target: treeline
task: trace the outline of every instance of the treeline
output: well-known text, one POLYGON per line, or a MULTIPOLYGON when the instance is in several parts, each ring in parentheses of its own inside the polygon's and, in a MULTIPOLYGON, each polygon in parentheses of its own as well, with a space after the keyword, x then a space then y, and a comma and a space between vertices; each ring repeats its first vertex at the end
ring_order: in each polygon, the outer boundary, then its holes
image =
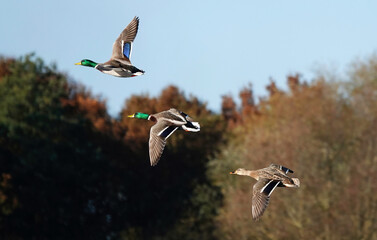
POLYGON ((376 192, 377 154, 377 60, 373 58, 354 66, 347 80, 329 81, 327 76, 321 76, 310 82, 304 82, 299 75, 287 77, 289 90, 283 91, 272 82, 267 87, 269 95, 256 101, 250 85, 240 92, 241 106, 237 106, 231 96, 224 96, 221 114, 212 113, 196 96, 188 95, 174 86, 167 86, 156 99, 145 95, 130 95, 117 118, 111 117, 106 110, 106 101, 94 95, 83 86, 71 81, 54 67, 31 55, 18 59, 0 58, 0 239, 240 239, 375 239, 377 226, 377 196, 376 192), (290 167, 301 180, 301 188, 289 191, 278 189, 272 196, 270 205, 260 222, 251 221, 251 191, 254 180, 228 175, 229 171, 242 167, 250 169, 264 167, 273 162, 290 167), (181 109, 201 123, 201 132, 194 134, 178 131, 170 137, 161 161, 156 167, 150 167, 148 157, 149 121, 129 120, 126 116, 137 111, 151 113, 162 111, 171 107, 181 109))
POLYGON ((267 86, 268 96, 260 99, 258 105, 254 104, 251 89, 245 88, 240 94, 243 104, 239 112, 235 108, 232 99, 226 96, 223 104, 224 116, 228 120, 232 137, 220 154, 210 161, 209 168, 212 181, 221 188, 225 198, 220 214, 216 218, 219 239, 259 239, 376 239, 377 221, 377 127, 377 59, 372 58, 368 61, 355 64, 352 68, 347 79, 336 79, 336 76, 320 76, 310 83, 303 81, 299 75, 289 76, 287 80, 289 91, 283 91, 277 88, 273 81, 267 86), (270 204, 261 222, 250 222, 250 211, 252 183, 250 179, 230 177, 225 174, 227 169, 235 169, 239 167, 254 169, 265 167, 272 162, 291 167, 295 172, 295 176, 301 179, 301 188, 294 190, 278 189, 272 194, 270 204))
POLYGON ((45 65, 42 60, 28 55, 20 60, 1 59, 0 97, 0 239, 174 239, 178 236, 185 237, 188 230, 192 239, 201 237, 212 238, 214 228, 213 219, 222 199, 219 189, 210 182, 206 175, 206 164, 215 152, 217 144, 221 143, 223 131, 225 127, 220 118, 209 111, 204 104, 194 97, 187 97, 177 87, 167 87, 157 99, 146 96, 132 96, 127 100, 119 119, 114 119, 108 115, 105 101, 95 97, 83 87, 68 81, 65 76, 52 67, 45 65), (151 123, 142 121, 132 121, 124 116, 137 111, 152 113, 164 110, 171 107, 183 109, 202 123, 203 129, 199 134, 189 134, 179 131, 171 137, 158 167, 150 167, 148 152, 148 136, 151 123))

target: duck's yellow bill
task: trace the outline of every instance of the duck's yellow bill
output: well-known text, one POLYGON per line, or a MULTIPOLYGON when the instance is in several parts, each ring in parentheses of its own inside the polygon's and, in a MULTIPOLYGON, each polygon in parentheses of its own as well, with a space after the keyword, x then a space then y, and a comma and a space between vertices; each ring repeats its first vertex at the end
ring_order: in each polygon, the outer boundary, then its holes
POLYGON ((133 115, 128 115, 129 118, 134 118, 134 115, 136 114, 131 114, 133 115))
POLYGON ((230 172, 230 174, 234 174, 234 172, 230 172))
POLYGON ((82 65, 81 62, 77 62, 79 63, 75 63, 75 65, 82 65))

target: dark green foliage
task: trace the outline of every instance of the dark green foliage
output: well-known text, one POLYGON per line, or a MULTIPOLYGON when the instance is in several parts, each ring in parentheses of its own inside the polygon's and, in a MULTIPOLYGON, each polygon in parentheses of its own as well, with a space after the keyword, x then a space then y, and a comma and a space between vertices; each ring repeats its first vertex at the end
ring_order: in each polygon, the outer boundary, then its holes
MULTIPOLYGON (((41 59, 29 55, 18 60, 12 60, 8 65, 7 59, 0 60, 6 68, 0 80, 0 239, 175 239, 178 235, 185 239, 212 238, 214 228, 213 219, 222 199, 219 189, 213 186, 206 177, 206 164, 215 151, 217 142, 221 140, 223 125, 206 110, 204 105, 197 101, 190 101, 181 96, 181 104, 190 104, 197 107, 202 114, 199 120, 220 126, 213 131, 205 130, 199 134, 177 133, 170 139, 162 160, 157 167, 149 167, 148 146, 148 137, 144 136, 137 139, 124 138, 129 130, 126 125, 111 119, 107 114, 105 105, 99 100, 92 97, 88 92, 74 84, 67 81, 65 76, 57 72, 55 68, 46 66, 41 59)), ((162 102, 169 105, 174 103, 166 102, 169 94, 162 102)), ((134 105, 139 111, 143 110, 141 105, 134 105)))
POLYGON ((99 147, 92 139, 95 134, 92 130, 91 122, 79 115, 73 116, 62 106, 61 99, 68 98, 70 91, 65 77, 49 67, 45 66, 40 58, 35 60, 29 55, 10 66, 11 74, 3 77, 0 82, 0 107, 1 151, 6 154, 1 160, 1 172, 11 174, 12 196, 17 200, 17 204, 9 215, 1 216, 1 232, 7 233, 6 238, 11 237, 26 239, 63 239, 88 236, 92 235, 90 228, 107 229, 105 215, 107 203, 98 196, 107 196, 106 182, 99 181, 98 177, 106 176, 109 166, 99 147), (98 175, 94 174, 99 168, 102 172, 98 175))

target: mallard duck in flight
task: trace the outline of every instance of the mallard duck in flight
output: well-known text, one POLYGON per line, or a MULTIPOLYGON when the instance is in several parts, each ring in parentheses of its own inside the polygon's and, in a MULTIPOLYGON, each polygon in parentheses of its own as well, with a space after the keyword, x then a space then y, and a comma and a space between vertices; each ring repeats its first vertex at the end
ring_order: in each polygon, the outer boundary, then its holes
POLYGON ((130 60, 132 51, 132 46, 138 30, 139 21, 139 17, 135 17, 129 24, 122 32, 116 40, 113 45, 113 50, 112 55, 110 60, 104 63, 97 63, 93 61, 88 59, 84 59, 74 65, 80 65, 94 68, 104 73, 112 75, 118 77, 133 77, 138 76, 144 74, 144 71, 139 69, 132 65, 130 60))
POLYGON ((134 118, 143 119, 151 121, 156 123, 150 129, 149 147, 149 151, 150 159, 151 166, 155 166, 158 162, 161 156, 166 143, 166 139, 175 131, 179 129, 192 132, 196 132, 200 131, 200 126, 198 122, 193 122, 192 118, 185 113, 176 109, 172 108, 171 109, 161 112, 154 114, 148 114, 137 112, 127 117, 134 118))
POLYGON ((238 169, 233 172, 230 172, 230 174, 234 174, 248 176, 253 178, 257 180, 253 187, 252 206, 252 216, 254 220, 259 220, 267 207, 269 202, 270 196, 276 187, 300 187, 300 182, 298 178, 292 178, 286 175, 293 172, 292 170, 280 165, 272 164, 266 168, 255 170, 248 170, 241 168, 238 169))

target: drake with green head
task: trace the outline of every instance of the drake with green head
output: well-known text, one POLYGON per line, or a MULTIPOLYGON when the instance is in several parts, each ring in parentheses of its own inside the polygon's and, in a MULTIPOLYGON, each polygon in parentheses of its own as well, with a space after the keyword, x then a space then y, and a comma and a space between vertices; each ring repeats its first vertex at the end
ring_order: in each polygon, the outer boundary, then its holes
POLYGON ((196 132, 200 131, 200 126, 198 122, 193 122, 192 118, 185 113, 176 109, 172 108, 169 110, 154 114, 149 114, 137 112, 137 113, 130 115, 127 117, 142 119, 151 121, 156 123, 150 129, 149 147, 149 151, 150 159, 151 166, 155 166, 158 162, 162 154, 164 148, 166 144, 166 139, 174 132, 178 129, 180 129, 191 132, 196 132))
POLYGON ((74 65, 80 65, 94 68, 104 73, 119 77, 133 77, 138 76, 144 74, 144 71, 139 69, 132 65, 130 60, 132 51, 132 46, 138 30, 139 21, 139 17, 135 17, 126 28, 122 32, 116 40, 113 45, 113 52, 110 60, 104 63, 97 63, 93 61, 88 59, 84 59, 74 65))

